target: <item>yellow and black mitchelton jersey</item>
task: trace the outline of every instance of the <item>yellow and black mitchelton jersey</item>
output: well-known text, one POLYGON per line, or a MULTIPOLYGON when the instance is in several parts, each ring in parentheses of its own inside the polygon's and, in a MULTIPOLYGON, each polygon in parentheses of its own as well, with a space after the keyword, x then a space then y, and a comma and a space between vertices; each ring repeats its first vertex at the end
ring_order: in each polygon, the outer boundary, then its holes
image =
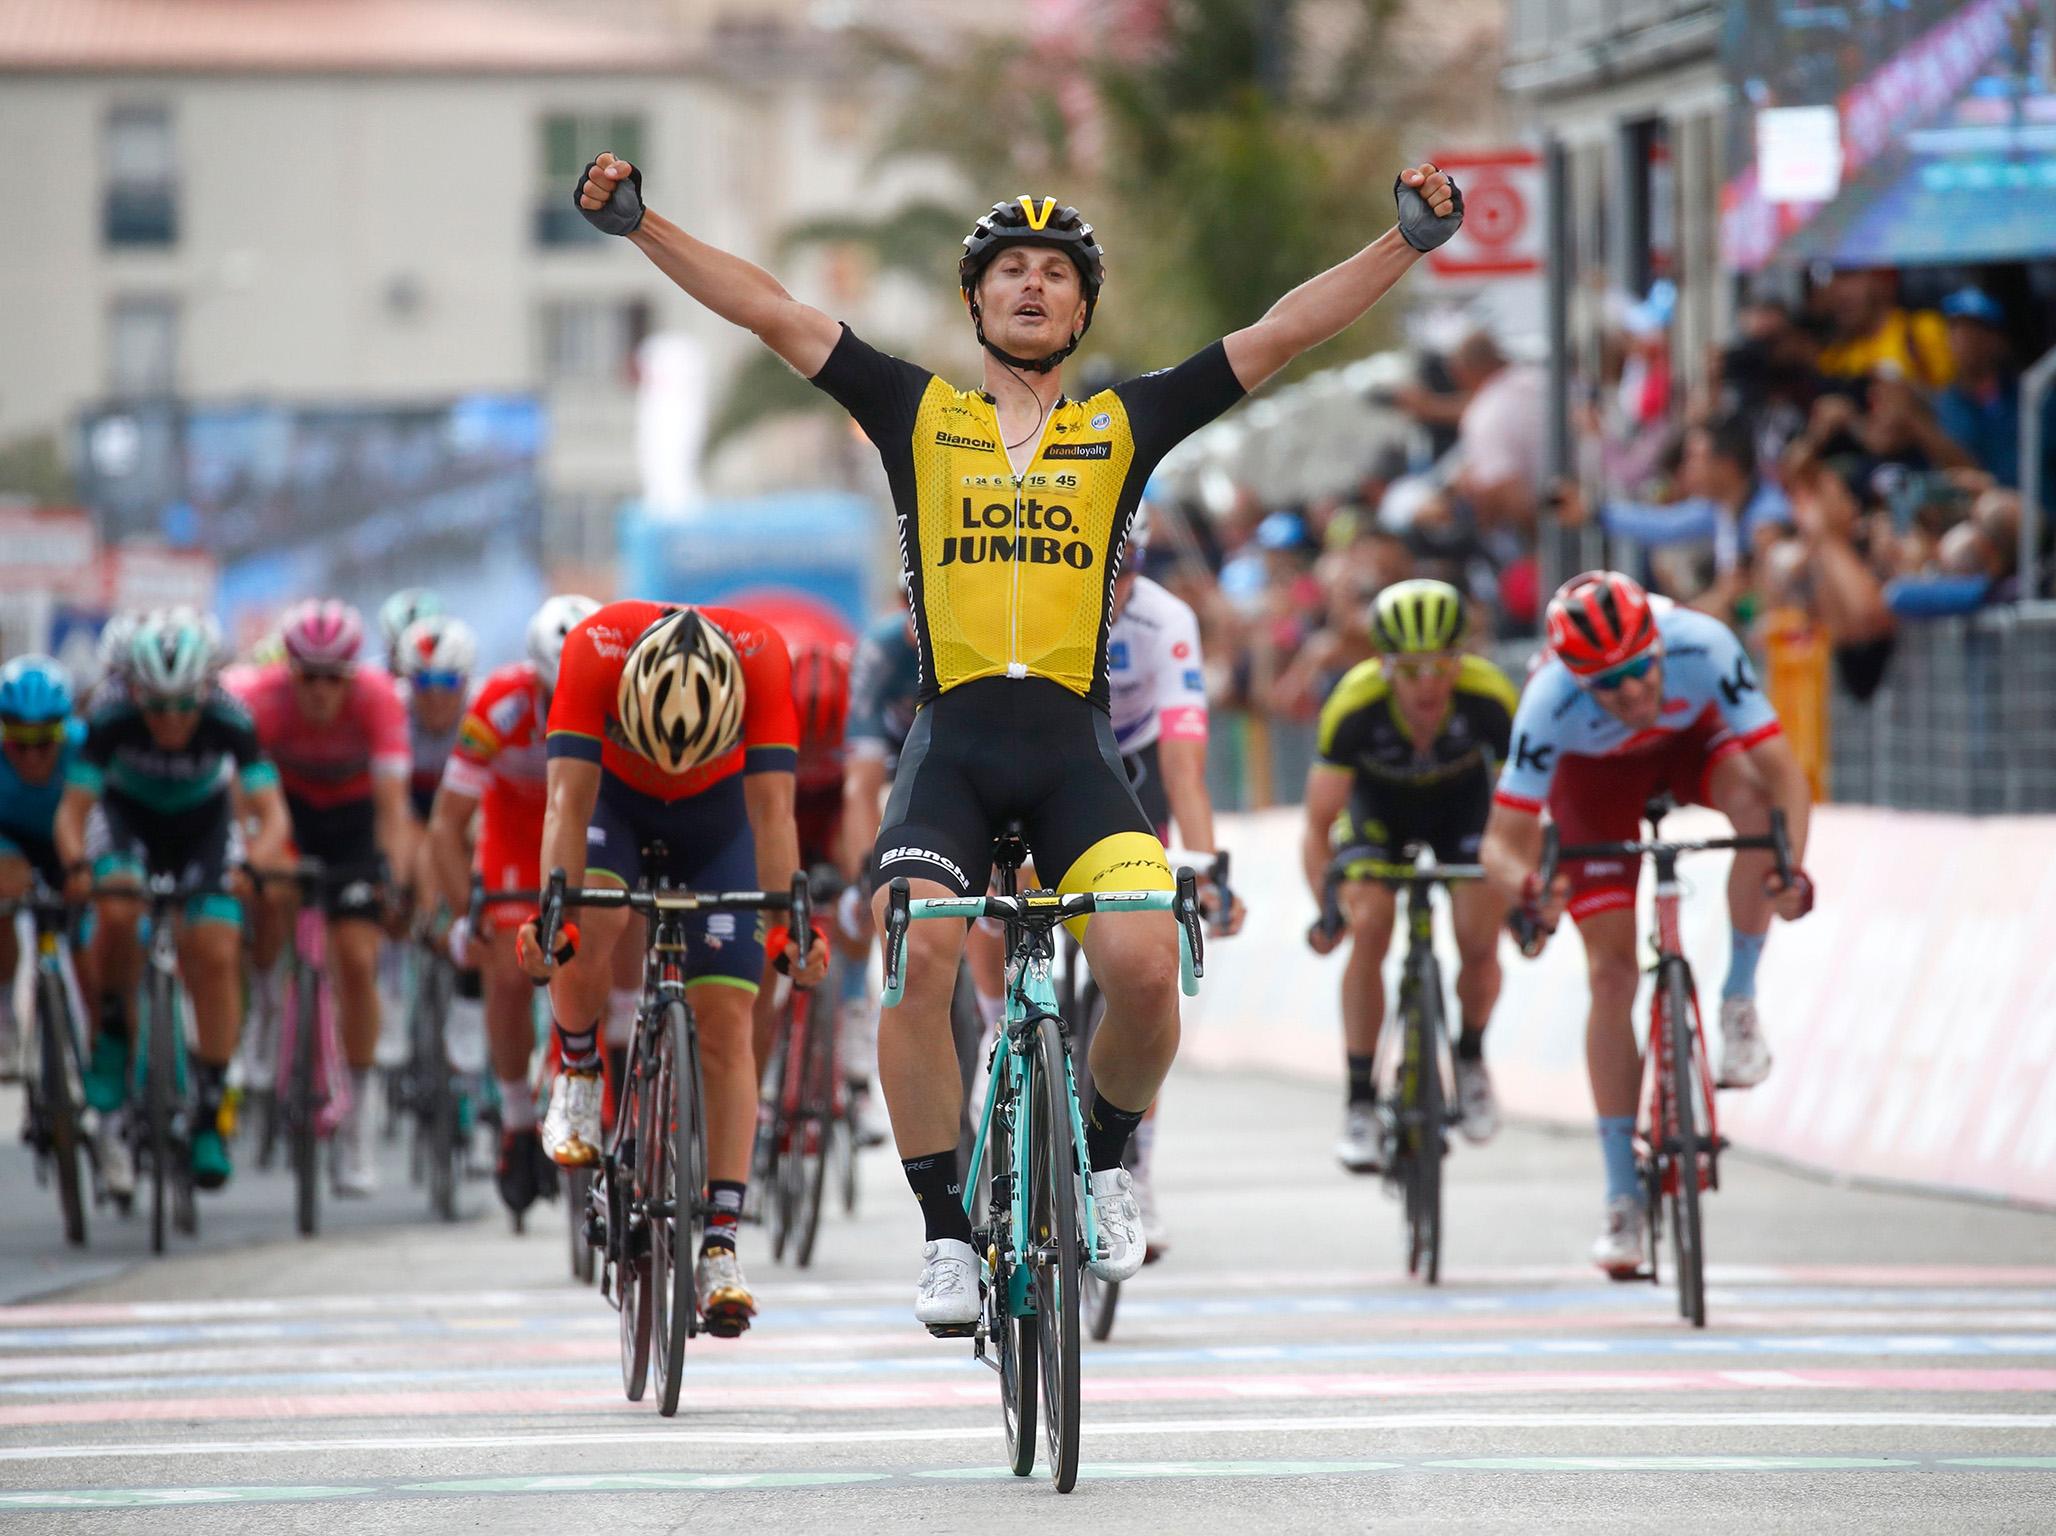
POLYGON ((1114 581, 1127 526, 1148 476, 1168 449, 1239 401, 1244 392, 1218 342, 1178 365, 1106 388, 1085 401, 1059 399, 1026 472, 1016 475, 1002 443, 995 402, 983 392, 957 390, 927 370, 875 350, 845 327, 837 346, 813 382, 846 408, 876 445, 888 474, 913 601, 923 703, 965 682, 992 677, 1044 677, 1107 708, 1106 650, 1114 581))
POLYGON ((1322 707, 1317 740, 1317 761, 1353 772, 1360 785, 1377 784, 1423 790, 1472 773, 1490 777, 1506 759, 1518 691, 1497 667, 1479 656, 1464 655, 1446 719, 1432 742, 1415 742, 1402 723, 1380 660, 1375 658, 1356 665, 1338 683, 1322 707))

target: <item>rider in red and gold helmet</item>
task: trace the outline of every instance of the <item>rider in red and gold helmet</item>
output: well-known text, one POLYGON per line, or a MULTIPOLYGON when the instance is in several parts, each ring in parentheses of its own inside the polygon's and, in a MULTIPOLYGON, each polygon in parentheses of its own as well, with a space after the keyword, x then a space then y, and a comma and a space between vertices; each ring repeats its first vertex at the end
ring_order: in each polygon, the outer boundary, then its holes
POLYGON ((1638 583, 1615 571, 1588 571, 1570 578, 1558 590, 1548 605, 1545 622, 1550 649, 1575 676, 1587 677, 1608 671, 1653 650, 1659 654, 1661 642, 1650 597, 1638 583))

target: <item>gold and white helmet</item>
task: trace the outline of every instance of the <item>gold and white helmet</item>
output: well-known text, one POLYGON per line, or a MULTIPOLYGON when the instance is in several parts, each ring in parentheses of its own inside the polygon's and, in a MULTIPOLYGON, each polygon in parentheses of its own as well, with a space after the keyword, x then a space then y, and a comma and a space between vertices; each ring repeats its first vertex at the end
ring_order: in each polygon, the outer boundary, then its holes
POLYGON ((617 695, 617 713, 625 745, 666 773, 681 774, 732 751, 742 737, 744 689, 740 660, 728 636, 693 608, 683 608, 656 621, 631 645, 622 670, 617 695))

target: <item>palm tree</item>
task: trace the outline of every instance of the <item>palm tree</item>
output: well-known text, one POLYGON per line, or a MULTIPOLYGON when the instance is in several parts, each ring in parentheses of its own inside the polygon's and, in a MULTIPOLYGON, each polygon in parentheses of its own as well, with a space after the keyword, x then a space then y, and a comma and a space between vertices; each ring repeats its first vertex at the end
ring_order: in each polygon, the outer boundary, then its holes
MULTIPOLYGON (((925 199, 873 217, 822 217, 787 230, 781 251, 824 245, 860 248, 883 270, 950 283, 969 208, 982 208, 986 196, 1049 188, 1088 210, 1109 253, 1109 284, 1121 300, 1100 313, 1086 353, 1096 372, 1117 376, 1174 359, 1257 317, 1280 293, 1360 247, 1375 231, 1392 154, 1371 107, 1379 91, 1378 42, 1394 0, 1107 0, 1091 10, 1104 35, 1116 33, 1124 9, 1155 18, 1142 46, 1069 51, 1013 37, 982 40, 938 57, 874 34, 864 40, 876 67, 911 77, 876 154, 880 164, 915 155, 942 158, 972 194, 962 206, 925 199)), ((740 368, 718 410, 709 448, 780 411, 836 411, 832 401, 761 359, 740 368)), ((1375 344, 1381 322, 1368 321, 1296 364, 1295 372, 1310 371, 1375 344)))

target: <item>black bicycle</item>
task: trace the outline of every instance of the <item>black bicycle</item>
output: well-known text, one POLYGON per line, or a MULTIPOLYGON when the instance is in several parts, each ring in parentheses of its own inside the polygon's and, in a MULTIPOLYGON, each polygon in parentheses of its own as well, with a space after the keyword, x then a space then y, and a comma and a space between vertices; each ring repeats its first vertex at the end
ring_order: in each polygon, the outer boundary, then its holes
MULTIPOLYGON (((1555 825, 1546 827, 1538 883, 1546 891, 1563 860, 1649 858, 1656 864, 1655 983, 1645 1064, 1648 1077, 1647 1109, 1637 1135, 1637 1158, 1649 1230, 1650 1258, 1645 1270, 1617 1277, 1660 1283, 1658 1258, 1663 1208, 1667 1205, 1677 1257, 1680 1314, 1697 1328, 1706 1324, 1705 1247, 1700 1194, 1718 1189, 1718 1157, 1727 1144, 1718 1128, 1714 1078, 1708 1058, 1691 968, 1682 950, 1681 919, 1682 888, 1676 868, 1682 854, 1716 851, 1770 851, 1781 882, 1789 883, 1793 871, 1784 812, 1772 810, 1769 834, 1680 841, 1660 840, 1661 824, 1676 802, 1659 795, 1644 808, 1651 830, 1649 839, 1560 846, 1555 825)), ((1517 912, 1514 932, 1526 954, 1538 953, 1544 936, 1517 912)))
POLYGON ((1482 866, 1437 864, 1430 848, 1409 845, 1404 863, 1386 860, 1376 848, 1356 846, 1339 849, 1328 866, 1318 930, 1331 939, 1346 925, 1339 904, 1340 885, 1353 880, 1377 881, 1405 894, 1408 942, 1397 1000, 1399 1045, 1382 1053, 1395 1066, 1387 1102, 1392 1108, 1383 1123, 1383 1176, 1388 1186, 1399 1191, 1406 1228, 1408 1273, 1431 1285, 1439 1282, 1442 1242, 1442 1165, 1449 1149, 1449 1131, 1461 1117, 1451 1101, 1454 1065, 1445 1013, 1445 995, 1439 962, 1433 947, 1433 890, 1486 878, 1482 866))
POLYGON ((75 910, 38 879, 29 893, 20 899, 0 901, 0 922, 12 923, 19 912, 29 913, 35 934, 34 1025, 25 1035, 22 1074, 25 1097, 23 1137, 34 1158, 38 1184, 56 1186, 67 1242, 82 1247, 87 1241, 85 1201, 87 1174, 94 1166, 91 1141, 84 1129, 82 1010, 70 956, 75 910))
POLYGON ((538 932, 546 951, 566 959, 575 948, 575 929, 566 929, 566 912, 581 908, 625 908, 649 919, 644 989, 621 1083, 613 1136, 588 1192, 590 1241, 601 1254, 601 1290, 619 1311, 624 1390, 631 1402, 643 1398, 654 1357, 659 1413, 671 1417, 678 1409, 686 1344, 702 1327, 695 1288, 695 1264, 708 1213, 704 1099, 697 1025, 686 993, 687 917, 705 913, 785 912, 804 964, 811 933, 811 905, 805 873, 795 874, 790 892, 692 893, 661 882, 635 891, 609 887, 570 888, 563 869, 555 869, 545 889, 538 932))

